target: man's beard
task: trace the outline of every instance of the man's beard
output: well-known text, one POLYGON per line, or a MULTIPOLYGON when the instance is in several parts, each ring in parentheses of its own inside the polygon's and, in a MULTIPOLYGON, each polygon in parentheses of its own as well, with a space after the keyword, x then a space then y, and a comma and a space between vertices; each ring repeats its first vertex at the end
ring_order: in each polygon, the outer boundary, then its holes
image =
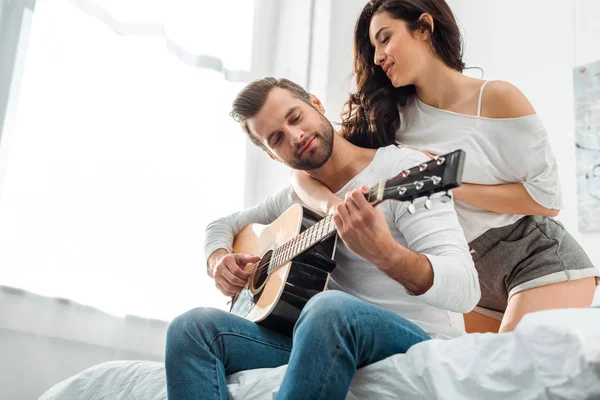
POLYGON ((334 129, 330 122, 323 116, 321 116, 322 122, 317 131, 296 147, 295 156, 293 160, 287 163, 290 168, 301 170, 312 170, 317 169, 324 165, 330 158, 333 150, 334 129), (300 155, 297 154, 312 138, 321 140, 318 142, 312 144, 310 149, 306 150, 300 155))

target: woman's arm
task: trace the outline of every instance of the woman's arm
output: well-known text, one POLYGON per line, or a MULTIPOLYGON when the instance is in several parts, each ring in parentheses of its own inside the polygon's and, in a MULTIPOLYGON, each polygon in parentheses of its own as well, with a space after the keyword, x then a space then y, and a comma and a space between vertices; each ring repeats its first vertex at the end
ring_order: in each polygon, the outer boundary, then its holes
POLYGON ((325 185, 313 178, 303 171, 297 170, 292 170, 290 176, 290 183, 293 189, 301 200, 310 208, 325 214, 330 214, 338 204, 342 203, 343 201, 329 190, 325 185))
MULTIPOLYGON (((507 184, 493 185, 465 184, 453 191, 455 199, 479 208, 499 213, 525 215, 558 216, 559 210, 545 207, 536 201, 521 182, 507 184)), ((516 87, 508 82, 500 81, 491 81, 484 89, 482 101, 481 117, 490 118, 519 118, 530 115, 535 114, 535 110, 524 94, 516 87)), ((529 176, 529 179, 533 179, 543 171, 547 171, 550 166, 543 164, 532 166, 535 164, 528 164, 528 171, 524 171, 523 176, 529 176)), ((540 140, 540 144, 546 144, 545 130, 543 130, 544 140, 540 140)), ((530 157, 536 157, 536 154, 531 154, 530 157)))
POLYGON ((559 210, 547 208, 536 202, 530 195, 521 183, 515 183, 496 185, 483 185, 463 183, 461 186, 452 190, 455 199, 476 207, 497 213, 508 214, 531 215, 537 215, 554 217, 558 215, 559 210))

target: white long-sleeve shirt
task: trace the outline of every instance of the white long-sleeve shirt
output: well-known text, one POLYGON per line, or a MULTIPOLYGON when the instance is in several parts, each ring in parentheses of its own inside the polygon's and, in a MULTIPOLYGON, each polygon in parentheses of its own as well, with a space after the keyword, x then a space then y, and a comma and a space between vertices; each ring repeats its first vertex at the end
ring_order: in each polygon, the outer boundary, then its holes
MULTIPOLYGON (((372 264, 352 252, 339 239, 335 256, 337 266, 332 273, 329 288, 344 291, 361 299, 389 310, 415 323, 433 337, 444 338, 454 337, 464 333, 464 321, 461 313, 470 311, 480 299, 478 277, 452 202, 443 203, 439 200, 433 200, 434 207, 430 210, 425 209, 422 201, 415 201, 417 212, 411 215, 407 210, 409 204, 391 200, 380 204, 393 237, 400 244, 427 257, 433 266, 434 284, 425 294, 417 296, 409 294, 402 285, 388 276, 372 264)), ((205 253, 207 259, 216 249, 223 248, 231 251, 234 237, 246 226, 251 223, 270 224, 294 203, 304 204, 289 186, 254 207, 219 219, 206 226, 205 253)), ((371 163, 335 194, 341 198, 349 191, 362 185, 372 187, 382 179, 394 177, 402 171, 429 159, 421 153, 411 149, 389 146, 378 149, 371 163)))

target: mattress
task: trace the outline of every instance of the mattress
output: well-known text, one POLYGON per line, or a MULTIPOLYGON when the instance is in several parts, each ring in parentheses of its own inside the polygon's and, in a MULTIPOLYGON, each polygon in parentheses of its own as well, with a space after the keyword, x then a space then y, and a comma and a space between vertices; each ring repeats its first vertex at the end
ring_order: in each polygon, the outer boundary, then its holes
MULTIPOLYGON (((501 334, 469 334, 450 340, 432 340, 415 345, 405 354, 398 354, 358 370, 353 380, 347 399, 396 399, 400 398, 453 399, 465 399, 484 398, 488 400, 513 398, 524 399, 600 399, 600 308, 552 310, 529 314, 523 319, 514 332, 501 334)), ((39 400, 107 400, 166 400, 164 364, 158 362, 142 361, 112 361, 93 366, 55 385, 42 395, 39 400)), ((255 400, 272 399, 276 393, 287 366, 276 368, 245 371, 230 375, 227 380, 231 400, 255 400)))

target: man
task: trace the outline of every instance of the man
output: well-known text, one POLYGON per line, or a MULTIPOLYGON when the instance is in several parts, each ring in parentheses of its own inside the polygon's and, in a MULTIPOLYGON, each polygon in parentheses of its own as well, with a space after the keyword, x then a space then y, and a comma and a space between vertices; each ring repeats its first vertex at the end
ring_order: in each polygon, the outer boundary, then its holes
MULTIPOLYGON (((464 328, 461 313, 468 312, 477 304, 480 295, 477 276, 452 204, 436 201, 432 211, 421 206, 416 214, 407 213, 407 204, 389 200, 374 208, 363 197, 364 185, 369 186, 429 159, 419 151, 391 146, 375 150, 356 147, 337 134, 326 118, 321 103, 293 82, 283 79, 266 78, 247 85, 234 101, 232 115, 238 120, 250 139, 271 157, 293 168, 304 170, 345 200, 336 209, 334 220, 340 239, 336 253, 337 266, 331 277, 330 289, 313 297, 304 308, 290 338, 224 311, 207 308, 194 309, 174 320, 167 333, 166 364, 168 395, 170 399, 227 399, 226 375, 243 370, 288 365, 277 399, 344 399, 356 369, 395 354, 404 352, 414 344, 433 337, 451 337, 460 335, 464 328)), ((249 223, 271 223, 299 198, 287 187, 252 209, 217 220, 208 226, 205 244, 209 271, 220 291, 227 295, 237 294, 246 283, 249 274, 242 269, 248 263, 260 260, 255 255, 229 254, 234 236, 249 223)))

